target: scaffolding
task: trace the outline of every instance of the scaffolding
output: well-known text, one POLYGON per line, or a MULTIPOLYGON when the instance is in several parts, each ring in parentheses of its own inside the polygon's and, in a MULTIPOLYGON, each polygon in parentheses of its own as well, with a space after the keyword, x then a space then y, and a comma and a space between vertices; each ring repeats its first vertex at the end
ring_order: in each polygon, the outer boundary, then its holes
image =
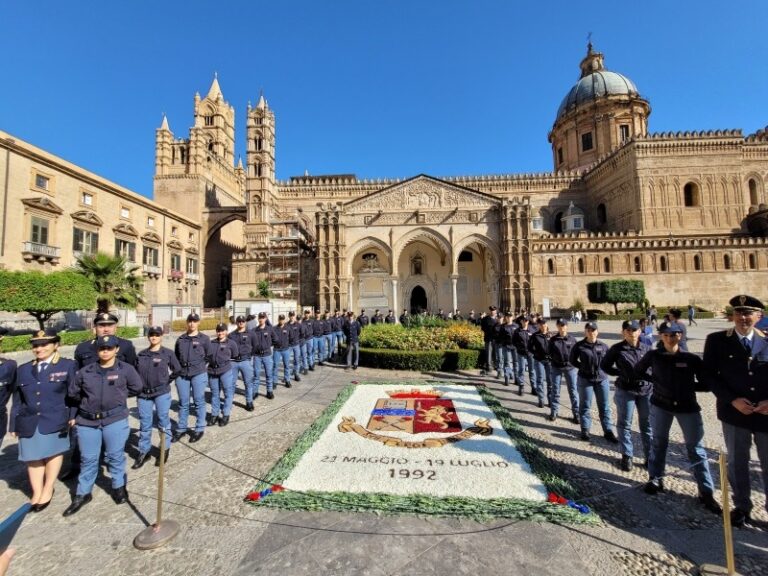
POLYGON ((313 245, 313 235, 304 221, 298 217, 294 219, 270 221, 271 229, 274 235, 269 237, 268 252, 268 275, 269 289, 276 297, 303 302, 301 290, 302 278, 302 256, 311 253, 313 245))

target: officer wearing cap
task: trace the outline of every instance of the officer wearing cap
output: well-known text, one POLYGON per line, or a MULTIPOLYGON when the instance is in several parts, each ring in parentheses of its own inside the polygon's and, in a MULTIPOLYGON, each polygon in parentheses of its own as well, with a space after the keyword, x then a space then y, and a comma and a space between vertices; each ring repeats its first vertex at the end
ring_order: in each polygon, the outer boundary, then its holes
POLYGON ((344 325, 344 330, 347 341, 346 370, 357 370, 359 359, 359 339, 362 329, 357 319, 354 318, 354 313, 350 310, 347 314, 347 319, 344 325))
POLYGON ((357 318, 357 319, 360 324, 362 328, 364 328, 370 323, 370 319, 369 318, 365 313, 365 309, 361 309, 361 311, 357 318))
POLYGON ((318 309, 315 314, 315 319, 313 323, 313 330, 314 352, 316 354, 317 364, 320 366, 324 366, 325 356, 325 338, 324 334, 325 328, 325 320, 321 318, 321 314, 318 309))
MULTIPOLYGON (((233 341, 238 349, 238 353, 233 356, 232 363, 232 393, 241 374, 244 385, 246 401, 247 403, 252 401, 254 395, 255 375, 253 356, 257 347, 257 339, 254 331, 247 328, 247 318, 241 315, 236 318, 236 329, 229 333, 229 339, 233 341)), ((225 409, 224 413, 227 423, 230 415, 231 404, 225 409)), ((230 385, 227 378, 227 386, 230 385)))
POLYGON ((509 386, 510 382, 514 380, 517 368, 517 353, 513 343, 513 338, 515 333, 518 329, 518 325, 513 321, 511 312, 507 311, 504 315, 503 322, 500 324, 498 345, 500 352, 498 356, 498 369, 503 370, 504 380, 504 385, 509 386))
POLYGON ((620 468, 625 471, 631 471, 633 463, 633 444, 631 434, 632 423, 635 407, 637 410, 646 467, 649 457, 652 439, 652 432, 650 418, 650 397, 653 384, 647 379, 636 378, 634 368, 651 348, 640 340, 641 326, 636 320, 625 320, 622 325, 622 334, 623 340, 611 346, 601 364, 601 368, 609 375, 616 377, 614 398, 617 414, 617 425, 621 457, 620 468))
POLYGON ((207 356, 211 338, 199 331, 200 318, 198 314, 192 313, 187 316, 187 331, 176 340, 174 352, 181 366, 181 372, 176 379, 176 384, 179 401, 179 410, 177 428, 172 435, 172 441, 177 442, 187 433, 187 429, 190 405, 190 395, 194 397, 196 409, 196 418, 195 429, 190 435, 190 441, 197 441, 202 437, 206 424, 206 414, 205 391, 208 383, 207 366, 207 356))
MULTIPOLYGON (((7 406, 12 394, 16 377, 17 369, 17 363, 13 360, 5 358, 0 356, 0 445, 1 447, 8 425, 8 415, 7 406)), ((2 341, 9 331, 5 327, 0 327, 0 351, 2 348, 2 341)))
POLYGON ((39 512, 46 508, 53 497, 54 485, 63 462, 63 453, 69 449, 68 430, 74 424, 75 410, 67 396, 69 386, 75 378, 76 366, 75 361, 60 357, 58 350, 60 338, 54 330, 49 329, 32 334, 30 341, 35 360, 21 365, 16 374, 9 430, 11 435, 19 438, 19 460, 26 462, 32 493, 31 501, 32 511, 39 512))
POLYGON ((516 371, 516 383, 518 387, 518 395, 522 397, 524 388, 525 376, 527 370, 529 373, 529 383, 532 393, 534 393, 533 386, 534 379, 530 377, 529 364, 532 364, 532 357, 528 349, 530 334, 528 330, 529 318, 525 315, 521 315, 516 320, 518 328, 514 333, 512 337, 512 343, 516 351, 517 360, 516 371))
POLYGON ((166 461, 169 455, 171 432, 170 418, 171 392, 170 382, 181 372, 181 367, 173 351, 162 345, 163 330, 161 326, 150 326, 147 333, 150 346, 139 352, 137 358, 137 371, 142 381, 143 387, 137 398, 140 426, 140 430, 138 446, 139 452, 131 469, 140 469, 150 457, 152 442, 153 412, 156 411, 159 430, 166 447, 165 455, 166 461))
POLYGON ((274 327, 266 325, 267 319, 265 311, 258 314, 258 324, 254 331, 256 341, 253 358, 255 375, 254 380, 255 385, 252 398, 246 394, 246 411, 254 411, 254 406, 253 401, 258 396, 261 378, 260 374, 263 369, 265 375, 266 397, 270 400, 274 398, 273 389, 273 333, 274 327))
POLYGON ((506 323, 505 315, 500 313, 499 313, 496 324, 493 327, 493 331, 492 335, 493 341, 494 359, 496 372, 495 379, 500 379, 505 370, 505 358, 504 343, 505 333, 503 328, 506 323))
POLYGON ((302 374, 305 375, 310 371, 314 371, 314 364, 313 351, 314 347, 313 334, 313 321, 309 309, 305 309, 303 318, 300 324, 301 343, 300 351, 302 362, 302 374))
MULTIPOLYGON (((234 367, 234 360, 243 351, 227 332, 228 328, 226 324, 220 323, 216 327, 216 338, 210 342, 207 352, 208 360, 208 380, 212 395, 211 406, 211 413, 206 416, 206 425, 211 426, 217 424, 224 427, 228 424, 234 399, 236 371, 234 367), (222 408, 221 395, 222 389, 224 393, 224 401, 222 408)), ((200 435, 190 439, 190 443, 199 440, 200 435)), ((248 364, 251 365, 251 359, 249 355, 248 364)))
POLYGON ((335 360, 335 346, 336 342, 335 335, 335 321, 332 313, 326 310, 324 316, 323 333, 325 340, 325 349, 326 351, 325 360, 331 362, 335 360))
POLYGON ((482 375, 490 373, 493 369, 494 353, 494 339, 493 341, 494 328, 497 323, 497 308, 494 306, 490 306, 489 311, 490 313, 481 320, 480 326, 484 336, 484 354, 485 368, 481 373, 482 375))
POLYGON ((112 486, 112 497, 117 505, 127 502, 125 466, 126 462, 125 447, 129 432, 127 397, 137 395, 143 390, 143 383, 134 367, 117 359, 118 340, 116 336, 103 336, 97 341, 99 361, 88 365, 81 369, 69 386, 68 395, 77 407, 76 423, 78 430, 78 441, 81 454, 81 467, 75 497, 63 515, 68 516, 77 512, 91 500, 91 492, 99 471, 99 455, 103 444, 105 448, 105 460, 109 470, 112 486))
POLYGON ((572 411, 571 421, 576 424, 580 423, 577 378, 577 370, 570 362, 570 353, 576 343, 575 339, 568 331, 568 321, 562 317, 556 321, 557 333, 549 338, 548 348, 550 360, 551 387, 549 395, 550 413, 548 420, 555 421, 558 415, 562 379, 565 378, 572 411))
POLYGON ((598 409, 604 438, 612 443, 617 443, 618 439, 615 435, 611 421, 611 411, 609 395, 610 388, 607 375, 600 366, 608 351, 607 345, 598 339, 598 326, 596 322, 590 321, 585 324, 585 337, 576 343, 571 352, 569 359, 570 363, 577 368, 581 427, 581 440, 590 441, 591 417, 591 408, 593 396, 597 398, 598 409))
POLYGON ((291 388, 291 372, 290 351, 291 353, 290 333, 289 329, 285 322, 285 315, 281 313, 278 317, 278 324, 273 327, 272 340, 274 351, 273 355, 274 357, 272 378, 275 383, 278 381, 279 367, 281 361, 283 365, 284 384, 286 388, 291 388))
POLYGON ((97 340, 104 336, 115 335, 118 341, 118 360, 126 363, 135 366, 137 357, 134 345, 130 340, 125 339, 116 336, 117 326, 119 318, 116 315, 108 312, 103 312, 96 315, 93 322, 95 333, 95 337, 90 340, 82 342, 77 345, 74 354, 74 358, 78 365, 78 368, 83 368, 85 365, 98 362, 99 357, 97 351, 97 340))
POLYGON ((295 312, 292 310, 288 312, 289 321, 286 325, 288 329, 289 339, 289 346, 293 368, 293 374, 294 380, 298 382, 301 380, 299 374, 302 368, 301 351, 301 328, 300 324, 297 320, 295 312))
POLYGON ((682 350, 679 345, 682 335, 681 326, 675 323, 669 323, 660 328, 663 348, 649 351, 635 366, 635 376, 641 379, 650 379, 653 383, 650 414, 653 436, 648 468, 649 479, 644 488, 646 493, 655 494, 664 490, 664 478, 671 425, 675 419, 681 428, 691 468, 699 489, 699 501, 711 512, 721 515, 722 509, 714 498, 714 485, 711 475, 706 451, 703 446, 704 426, 700 407, 696 398, 696 392, 708 391, 708 385, 703 379, 703 361, 699 356, 682 350))
MULTIPOLYGON (((346 318, 342 316, 341 312, 336 308, 334 315, 335 322, 334 326, 335 330, 335 336, 336 344, 334 348, 334 352, 340 360, 340 352, 342 348, 345 341, 343 328, 346 321, 346 318)), ((393 321, 394 324, 394 318, 393 321)))
POLYGON ((528 345, 533 359, 534 379, 533 387, 538 397, 538 408, 543 407, 545 398, 548 397, 551 386, 551 364, 549 356, 549 341, 550 335, 548 329, 548 324, 545 318, 541 317, 536 320, 536 325, 539 330, 535 333, 531 334, 528 345))
POLYGON ((726 330, 709 334, 705 342, 703 358, 705 380, 717 398, 717 415, 722 424, 728 458, 728 478, 733 491, 735 508, 731 512, 732 525, 743 526, 751 521, 750 515, 752 508, 750 476, 750 451, 754 441, 760 463, 764 490, 768 488, 768 342, 764 333, 755 327, 764 308, 764 304, 757 298, 741 293, 728 302, 733 308, 733 327, 726 330))

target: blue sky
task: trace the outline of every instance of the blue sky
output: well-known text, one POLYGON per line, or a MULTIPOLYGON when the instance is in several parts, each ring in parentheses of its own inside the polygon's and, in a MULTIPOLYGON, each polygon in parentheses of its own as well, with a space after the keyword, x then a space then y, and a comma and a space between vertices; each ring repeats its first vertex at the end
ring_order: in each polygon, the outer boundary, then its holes
POLYGON ((484 0, 400 1, 185 1, 141 0, 107 2, 4 0, 0 3, 0 52, 3 56, 3 88, 0 92, 0 129, 150 197, 154 164, 154 134, 165 111, 176 137, 187 137, 195 91, 205 94, 216 71, 225 97, 236 108, 237 152, 244 155, 245 109, 263 91, 277 117, 277 178, 301 174, 355 173, 360 177, 409 177, 422 172, 437 176, 550 171, 551 157, 547 136, 560 101, 578 77, 578 63, 585 53, 587 33, 591 32, 595 48, 605 54, 606 67, 629 76, 652 104, 651 131, 741 128, 748 134, 768 124, 768 49, 765 37, 768 3, 758 0, 725 3, 712 1, 620 3, 598 0, 586 4, 561 1, 523 3, 484 0))

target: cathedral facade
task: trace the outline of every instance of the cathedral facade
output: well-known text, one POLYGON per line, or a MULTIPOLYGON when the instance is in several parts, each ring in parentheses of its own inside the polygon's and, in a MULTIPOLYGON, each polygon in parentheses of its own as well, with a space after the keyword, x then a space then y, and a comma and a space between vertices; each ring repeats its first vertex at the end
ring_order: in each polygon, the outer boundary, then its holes
POLYGON ((423 174, 401 179, 367 180, 348 174, 313 176, 307 174, 280 181, 275 178, 276 117, 264 96, 246 110, 247 149, 245 165, 235 161, 235 115, 215 79, 206 97, 194 96, 194 125, 187 138, 175 138, 165 118, 156 133, 155 201, 199 222, 205 246, 203 293, 206 307, 223 304, 225 298, 250 299, 266 288, 276 295, 325 309, 485 309, 490 303, 506 308, 538 308, 546 298, 552 306, 570 307, 577 299, 586 304, 587 282, 620 277, 644 280, 649 300, 658 305, 694 304, 720 309, 733 293, 747 291, 768 298, 768 227, 754 224, 767 220, 768 136, 765 130, 746 136, 739 130, 666 133, 649 133, 650 104, 627 77, 605 68, 604 57, 590 46, 580 64, 581 76, 563 99, 548 137, 552 147, 553 172, 542 174, 509 174, 439 178, 423 174))

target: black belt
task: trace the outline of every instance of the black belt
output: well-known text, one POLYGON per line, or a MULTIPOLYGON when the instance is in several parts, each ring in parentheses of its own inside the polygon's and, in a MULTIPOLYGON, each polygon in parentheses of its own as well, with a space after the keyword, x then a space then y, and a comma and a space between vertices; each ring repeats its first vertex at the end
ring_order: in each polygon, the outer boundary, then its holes
POLYGON ((105 419, 111 416, 119 413, 126 410, 127 407, 122 406, 103 412, 92 413, 82 409, 78 409, 78 415, 86 419, 95 421, 105 419))
POLYGON ((233 361, 238 362, 246 361, 251 359, 251 356, 239 356, 241 357, 233 358, 233 361))

